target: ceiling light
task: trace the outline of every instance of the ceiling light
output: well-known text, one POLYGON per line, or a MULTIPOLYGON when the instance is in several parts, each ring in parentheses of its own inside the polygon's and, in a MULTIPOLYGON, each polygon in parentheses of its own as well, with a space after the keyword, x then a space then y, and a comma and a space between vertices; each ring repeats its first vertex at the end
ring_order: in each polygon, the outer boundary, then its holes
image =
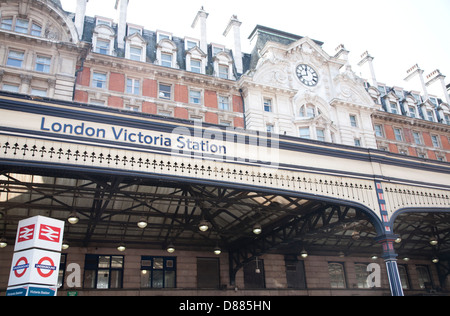
POLYGON ((198 227, 200 231, 205 232, 209 230, 209 224, 208 222, 203 220, 204 221, 201 221, 198 227))
POLYGON ((376 255, 374 255, 370 258, 373 260, 377 260, 378 258, 378 256, 376 255))
POLYGON ((118 251, 123 252, 127 249, 126 248, 124 244, 122 242, 117 248, 118 251))
POLYGON ((147 221, 145 220, 147 219, 141 218, 137 224, 138 227, 142 229, 145 229, 148 225, 147 221))
POLYGON ((439 258, 435 257, 432 259, 432 262, 436 264, 439 263, 439 258))
POLYGON ((8 245, 6 240, 5 238, 1 238, 0 241, 0 248, 4 249, 2 248, 4 248, 8 245))
POLYGON ((400 244, 402 242, 402 238, 401 237, 397 237, 397 240, 396 238, 395 243, 400 244))
POLYGON ((256 235, 260 235, 262 232, 262 227, 258 224, 254 226, 253 229, 253 233, 256 235))
POLYGON ((403 261, 408 262, 410 261, 410 258, 409 257, 405 257, 404 259, 403 257, 403 261))
POLYGON ((432 237, 430 240, 430 244, 433 246, 436 246, 438 243, 438 239, 436 237, 432 237))
POLYGON ((302 258, 305 259, 308 257, 308 254, 306 250, 304 249, 303 249, 300 255, 301 255, 302 258))
POLYGON ((173 253, 175 252, 175 248, 173 244, 170 244, 167 248, 167 252, 172 254, 173 253))
POLYGON ((69 244, 65 239, 62 244, 62 250, 66 250, 71 246, 69 244))
POLYGON ((79 218, 76 212, 72 212, 69 216, 68 219, 67 219, 70 224, 74 225, 78 223, 80 219, 79 218))
POLYGON ((215 250, 214 251, 215 256, 216 255, 220 255, 222 252, 220 247, 216 246, 215 250))

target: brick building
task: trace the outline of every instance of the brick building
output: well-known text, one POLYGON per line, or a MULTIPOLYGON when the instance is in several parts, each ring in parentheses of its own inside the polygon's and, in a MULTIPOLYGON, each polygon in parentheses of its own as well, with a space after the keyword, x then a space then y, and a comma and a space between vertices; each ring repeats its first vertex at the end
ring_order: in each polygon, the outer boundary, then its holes
POLYGON ((74 290, 83 295, 417 295, 437 293, 445 295, 449 288, 450 259, 449 220, 450 102, 444 76, 436 70, 425 79, 418 65, 409 70, 407 79, 423 81, 423 91, 409 91, 377 82, 370 54, 363 54, 360 66, 371 66, 368 80, 357 76, 343 44, 331 55, 320 41, 257 24, 250 36, 255 48, 250 52, 241 51, 240 22, 234 15, 224 27, 224 35, 233 37, 233 47, 206 41, 208 13, 201 7, 191 25, 199 30, 198 38, 174 36, 170 31, 153 30, 128 22, 127 9, 134 1, 116 0, 119 18, 85 16, 88 0, 77 0, 76 13, 65 12, 58 0, 0 1, 0 108, 2 120, 0 137, 0 294, 6 290, 18 220, 39 214, 67 220, 60 276, 60 296, 74 290), (181 148, 176 129, 182 129, 193 148, 181 148), (427 86, 442 84, 443 95, 433 96, 427 92, 427 86), (374 262, 379 283, 373 287, 367 280, 374 262))

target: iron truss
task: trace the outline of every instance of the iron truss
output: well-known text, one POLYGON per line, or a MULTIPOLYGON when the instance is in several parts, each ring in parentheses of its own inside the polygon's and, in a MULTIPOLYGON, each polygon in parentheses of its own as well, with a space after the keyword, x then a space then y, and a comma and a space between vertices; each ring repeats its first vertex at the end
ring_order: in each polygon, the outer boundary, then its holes
MULTIPOLYGON (((31 216, 40 215, 66 220, 71 212, 76 212, 81 220, 75 225, 66 225, 65 238, 71 246, 88 247, 115 247, 122 242, 129 248, 150 249, 162 249, 173 243, 179 250, 194 250, 211 251, 218 246, 229 253, 231 279, 243 265, 266 253, 298 255, 305 249, 309 254, 356 255, 370 256, 381 252, 381 246, 374 241, 377 234, 374 227, 364 212, 356 208, 298 196, 271 194, 266 191, 236 189, 219 185, 215 186, 178 181, 172 182, 150 177, 141 178, 112 175, 107 176, 93 173, 79 173, 51 170, 8 167, 0 171, 0 234, 12 243, 15 237, 18 221, 31 216), (209 229, 205 232, 199 230, 200 222, 208 222, 209 229), (252 232, 256 224, 262 226, 262 233, 258 236, 252 232), (148 224, 145 229, 138 228, 137 224, 143 218, 148 224)), ((445 258, 450 252, 450 215, 446 213, 424 213, 401 214, 396 220, 394 232, 402 237, 403 241, 397 246, 399 255, 420 256, 431 256, 436 253, 445 258), (430 235, 438 236, 439 240, 438 246, 429 246, 430 235)))

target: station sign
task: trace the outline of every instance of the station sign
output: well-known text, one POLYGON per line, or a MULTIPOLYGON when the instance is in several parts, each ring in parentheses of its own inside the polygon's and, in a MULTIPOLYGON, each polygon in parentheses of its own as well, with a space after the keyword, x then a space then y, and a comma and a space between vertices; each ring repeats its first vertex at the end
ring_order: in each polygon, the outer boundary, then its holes
POLYGON ((22 297, 29 296, 52 297, 56 296, 57 292, 57 288, 53 286, 47 286, 27 285, 23 285, 25 286, 20 286, 8 288, 6 295, 8 297, 22 297))
POLYGON ((19 222, 19 225, 16 238, 16 242, 14 250, 16 252, 32 248, 36 248, 54 251, 61 251, 62 243, 62 239, 64 231, 64 223, 65 222, 41 216, 37 216, 19 222))
POLYGON ((19 285, 32 284, 46 285, 54 287, 57 283, 58 279, 59 269, 61 254, 54 252, 37 249, 33 249, 14 253, 8 286, 11 287, 19 285))

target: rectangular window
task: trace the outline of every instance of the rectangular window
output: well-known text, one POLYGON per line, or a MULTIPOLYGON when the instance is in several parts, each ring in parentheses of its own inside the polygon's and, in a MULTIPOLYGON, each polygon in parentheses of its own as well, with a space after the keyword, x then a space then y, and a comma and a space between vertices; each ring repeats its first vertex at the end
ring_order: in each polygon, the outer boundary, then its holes
POLYGON ((306 289, 306 277, 305 272, 304 261, 299 261, 296 256, 286 256, 285 259, 286 274, 287 284, 288 288, 293 289, 306 289))
POLYGON ((267 124, 266 127, 266 131, 269 133, 273 133, 274 131, 274 126, 271 124, 267 124))
POLYGON ((161 84, 159 84, 159 98, 162 99, 171 100, 171 85, 161 84))
POLYGON ((165 67, 172 67, 172 56, 173 55, 169 54, 162 53, 161 56, 161 65, 165 67))
POLYGON ((16 21, 15 28, 15 32, 26 34, 28 33, 28 29, 29 21, 27 20, 17 19, 16 21))
POLYGON ((39 72, 48 73, 50 73, 51 57, 41 56, 38 55, 36 59, 36 63, 35 70, 39 72))
POLYGON ((416 269, 419 285, 419 286, 422 290, 433 285, 432 284, 430 273, 428 266, 422 265, 418 265, 417 267, 416 265, 416 269))
POLYGON ((11 50, 8 54, 7 65, 10 66, 20 68, 22 68, 22 66, 24 59, 24 52, 11 50))
POLYGON ((229 97, 223 96, 219 96, 218 99, 218 105, 220 110, 230 111, 229 97))
POLYGON ((200 289, 220 289, 220 266, 218 258, 197 258, 197 287, 200 289))
POLYGON ((225 79, 229 79, 228 73, 229 71, 229 67, 224 65, 219 65, 219 78, 225 79))
POLYGON ((381 125, 375 125, 375 133, 377 137, 384 137, 383 128, 383 126, 381 125))
POLYGON ((17 93, 19 92, 19 86, 17 85, 9 84, 5 84, 4 82, 3 86, 3 90, 5 91, 17 93))
POLYGON ((271 113, 272 111, 272 99, 266 99, 265 97, 264 102, 264 111, 267 112, 271 113))
POLYGON ((316 129, 317 140, 320 141, 324 142, 325 140, 325 131, 322 129, 316 129))
POLYGON ((408 274, 407 265, 398 265, 398 268, 403 289, 406 290, 410 288, 409 282, 409 278, 408 274))
POLYGON ((192 104, 201 104, 201 91, 191 90, 189 92, 189 102, 192 104))
POLYGON ((415 107, 411 106, 409 108, 409 116, 412 118, 416 118, 416 112, 415 107))
POLYGON ((124 257, 122 256, 94 255, 86 255, 85 260, 84 288, 89 289, 121 289, 123 285, 124 257))
POLYGON ((429 110, 426 111, 427 115, 427 119, 432 122, 434 122, 434 118, 433 111, 429 110))
POLYGON ((130 59, 133 60, 137 61, 141 61, 142 53, 142 48, 138 47, 135 47, 131 46, 130 49, 130 59))
POLYGON ((435 135, 431 135, 431 139, 433 144, 433 147, 438 148, 440 148, 439 136, 435 135))
POLYGON ((361 139, 357 138, 356 139, 355 137, 354 142, 355 147, 361 147, 361 139))
POLYGON ((421 134, 418 132, 413 131, 413 139, 414 137, 415 144, 420 145, 422 144, 422 141, 421 134))
POLYGON ((301 138, 305 139, 309 139, 311 138, 310 135, 310 128, 308 127, 301 127, 303 128, 299 128, 300 139, 301 138))
POLYGON ((96 48, 95 52, 98 53, 106 55, 109 55, 110 49, 110 41, 106 40, 104 40, 98 39, 97 41, 96 48))
POLYGON ((354 115, 350 115, 350 122, 352 127, 358 127, 357 121, 357 117, 354 115))
POLYGON ((45 97, 47 96, 47 90, 43 89, 32 88, 30 94, 34 96, 45 97))
POLYGON ((127 93, 137 95, 141 94, 140 93, 140 80, 136 79, 128 78, 127 81, 127 93))
POLYGON ((201 62, 200 60, 192 59, 191 62, 191 72, 197 73, 201 73, 201 62))
POLYGON ((394 132, 395 138, 397 141, 403 141, 403 136, 402 129, 398 128, 394 128, 394 132))
POLYGON ((94 88, 106 89, 106 85, 107 75, 103 73, 98 73, 94 72, 93 74, 93 78, 92 85, 94 88))
POLYGON ((356 277, 357 287, 362 289, 367 288, 369 288, 369 285, 367 281, 367 277, 368 277, 370 273, 367 270, 367 268, 368 264, 355 264, 355 269, 356 277))
POLYGON ((141 288, 155 288, 159 289, 168 288, 176 288, 176 257, 163 257, 141 256, 141 288))
POLYGON ((2 18, 1 24, 1 28, 5 30, 12 30, 13 20, 12 18, 4 18, 3 20, 2 18))
POLYGON ((398 112, 397 103, 391 102, 390 105, 390 112, 393 114, 398 114, 398 112))

